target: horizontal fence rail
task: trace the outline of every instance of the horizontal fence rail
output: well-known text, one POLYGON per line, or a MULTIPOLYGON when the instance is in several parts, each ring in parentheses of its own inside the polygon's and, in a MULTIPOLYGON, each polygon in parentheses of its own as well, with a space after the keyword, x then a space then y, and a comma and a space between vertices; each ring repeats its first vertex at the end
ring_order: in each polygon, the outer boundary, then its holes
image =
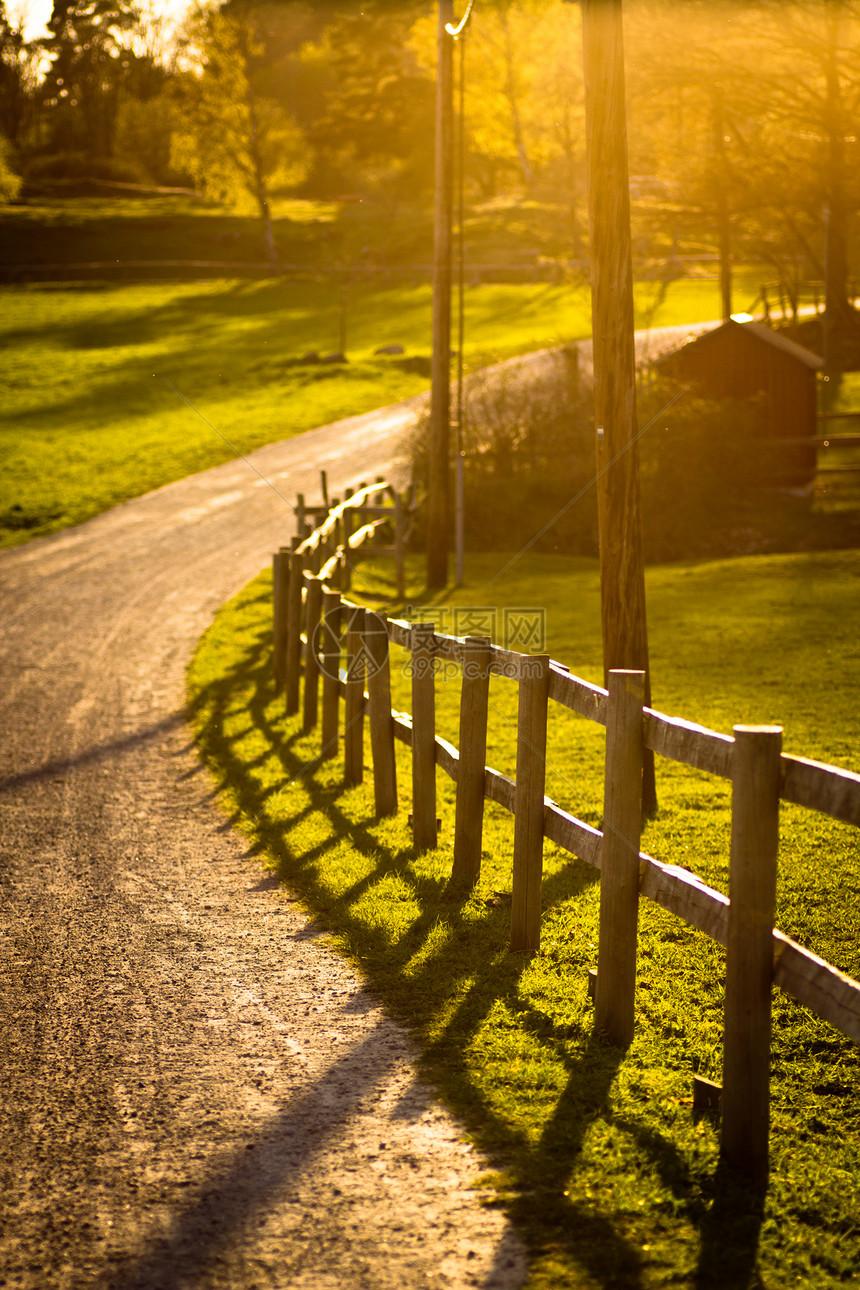
POLYGON ((633 1037, 638 907, 644 896, 726 948, 722 1151, 730 1162, 754 1178, 767 1175, 771 997, 774 984, 851 1040, 860 1045, 860 984, 773 927, 780 801, 791 802, 860 828, 860 775, 782 752, 780 728, 736 726, 732 737, 644 706, 641 672, 611 672, 608 690, 584 681, 555 660, 501 648, 484 637, 458 637, 435 631, 432 623, 390 619, 351 603, 333 585, 360 532, 364 543, 385 523, 404 539, 411 505, 380 479, 343 502, 315 509, 318 527, 275 556, 273 649, 276 684, 284 688, 288 712, 299 712, 299 669, 305 675, 304 730, 316 726, 322 675, 322 757, 336 756, 342 739, 345 782, 357 784, 363 779, 364 722, 369 722, 376 814, 395 814, 398 804, 395 741, 412 749, 412 839, 419 850, 437 845, 436 767, 457 784, 452 881, 474 884, 480 873, 484 801, 492 801, 514 815, 510 948, 529 953, 539 948, 543 839, 548 840, 600 872, 601 894, 595 1026, 609 1041, 625 1046, 633 1037), (688 870, 640 851, 642 761, 645 750, 732 782, 732 833, 728 897, 688 870), (547 724, 553 703, 607 728, 603 831, 577 818, 544 793, 547 724), (519 686, 516 775, 513 779, 485 764, 489 677, 504 677, 519 686), (440 661, 462 668, 459 749, 435 732, 435 669, 440 661), (410 652, 412 679, 412 714, 392 710, 388 653, 391 643, 410 652))

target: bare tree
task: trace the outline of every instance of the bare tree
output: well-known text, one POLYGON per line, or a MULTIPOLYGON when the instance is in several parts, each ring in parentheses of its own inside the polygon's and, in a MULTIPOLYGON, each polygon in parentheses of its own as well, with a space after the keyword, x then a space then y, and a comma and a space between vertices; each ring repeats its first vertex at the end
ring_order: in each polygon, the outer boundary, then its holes
POLYGON ((255 28, 253 10, 245 9, 230 15, 201 8, 192 16, 185 37, 185 52, 198 66, 182 78, 179 91, 185 127, 174 135, 173 159, 176 166, 187 170, 206 192, 216 199, 240 204, 243 198, 252 200, 261 220, 265 255, 274 269, 278 264, 272 221, 270 193, 274 185, 288 187, 299 183, 307 172, 310 151, 300 131, 276 100, 258 93, 258 75, 263 48, 255 28))

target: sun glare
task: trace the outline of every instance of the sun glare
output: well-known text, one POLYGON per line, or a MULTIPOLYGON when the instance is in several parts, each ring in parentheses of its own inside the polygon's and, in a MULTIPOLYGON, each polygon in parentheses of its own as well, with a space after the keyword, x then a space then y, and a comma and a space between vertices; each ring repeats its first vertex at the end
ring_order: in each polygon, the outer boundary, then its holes
MULTIPOLYGON (((16 26, 20 25, 27 39, 37 39, 46 33, 53 6, 53 0, 15 0, 6 6, 11 22, 16 26)), ((142 6, 156 18, 166 18, 172 21, 180 21, 190 7, 190 0, 149 0, 148 5, 142 6)))

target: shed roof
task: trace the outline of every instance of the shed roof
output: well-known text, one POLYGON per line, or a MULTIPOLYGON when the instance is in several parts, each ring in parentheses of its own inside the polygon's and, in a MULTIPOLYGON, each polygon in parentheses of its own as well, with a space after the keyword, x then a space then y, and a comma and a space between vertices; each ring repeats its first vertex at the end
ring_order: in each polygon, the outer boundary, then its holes
POLYGON ((720 325, 687 342, 678 349, 663 357, 668 360, 683 352, 685 355, 700 347, 707 348, 714 338, 729 329, 734 329, 767 344, 791 357, 811 369, 818 370, 824 367, 824 360, 806 348, 788 339, 781 334, 762 324, 754 321, 740 321, 729 319, 720 325))

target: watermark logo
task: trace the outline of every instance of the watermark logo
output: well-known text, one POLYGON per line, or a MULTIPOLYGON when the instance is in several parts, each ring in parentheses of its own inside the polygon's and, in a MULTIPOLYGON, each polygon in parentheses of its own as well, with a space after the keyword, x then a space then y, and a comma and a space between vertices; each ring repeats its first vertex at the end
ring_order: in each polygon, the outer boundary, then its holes
POLYGON ((488 637, 492 639, 498 639, 499 615, 497 608, 487 607, 455 606, 451 612, 452 620, 451 634, 458 636, 488 637))
POLYGON ((546 652, 546 610, 523 607, 510 607, 502 611, 502 634, 507 648, 521 652, 538 654, 546 652))
MULTIPOLYGON (((546 653, 546 611, 542 608, 523 606, 500 608, 489 606, 416 606, 407 611, 406 619, 414 623, 432 623, 435 634, 448 636, 489 638, 520 657, 496 659, 491 670, 496 674, 517 680, 537 674, 539 663, 528 656, 546 653)), ((351 654, 344 656, 344 641, 324 618, 314 630, 312 644, 321 675, 354 683, 375 676, 389 661, 390 642, 384 622, 374 615, 365 620, 364 630, 357 634, 357 649, 351 654)), ((415 653, 408 651, 402 665, 402 675, 410 679, 423 680, 432 675, 436 680, 476 679, 486 674, 486 667, 465 647, 461 662, 422 651, 415 653)))
POLYGON ((500 607, 490 606, 448 606, 426 605, 410 608, 405 616, 411 621, 432 621, 437 632, 458 637, 488 637, 505 648, 524 653, 546 653, 546 608, 530 606, 500 607))
POLYGON ((317 659, 320 673, 334 680, 342 676, 349 684, 375 675, 387 665, 389 652, 389 637, 384 622, 374 617, 368 627, 367 620, 361 633, 357 634, 359 648, 345 658, 345 668, 341 669, 341 657, 342 643, 339 635, 325 619, 321 620, 312 634, 312 649, 317 659))

